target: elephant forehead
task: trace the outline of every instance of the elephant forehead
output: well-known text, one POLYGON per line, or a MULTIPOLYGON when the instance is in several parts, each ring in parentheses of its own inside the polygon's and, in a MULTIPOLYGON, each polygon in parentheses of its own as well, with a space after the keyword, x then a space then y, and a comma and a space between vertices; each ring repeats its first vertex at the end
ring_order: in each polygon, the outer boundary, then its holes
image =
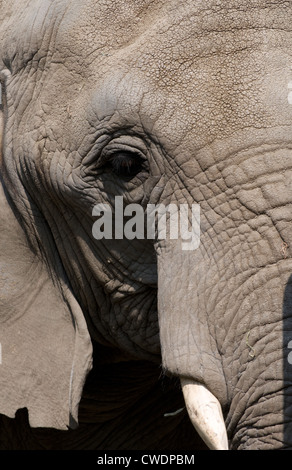
POLYGON ((280 30, 289 34, 290 30, 291 2, 276 1, 272 3, 260 0, 211 0, 199 1, 187 0, 183 2, 176 0, 137 0, 133 1, 117 0, 85 0, 81 2, 74 0, 57 0, 51 3, 44 0, 32 0, 26 8, 19 2, 19 15, 9 13, 1 12, 0 19, 5 18, 3 29, 7 33, 3 36, 5 43, 5 49, 15 59, 25 62, 39 60, 48 54, 50 59, 58 60, 82 74, 86 73, 85 68, 97 59, 102 68, 108 63, 107 58, 118 52, 126 57, 128 50, 133 50, 137 57, 137 67, 156 65, 156 77, 163 86, 171 85, 178 80, 178 71, 184 72, 199 58, 211 58, 215 55, 227 55, 239 50, 254 48, 257 43, 263 43, 268 30, 280 30))
POLYGON ((243 120, 246 127, 267 127, 281 124, 280 115, 284 125, 291 117, 291 108, 287 106, 287 85, 291 79, 290 65, 285 51, 291 50, 292 42, 287 12, 292 7, 280 2, 269 9, 265 1, 235 1, 179 2, 175 0, 154 2, 114 2, 117 8, 113 15, 111 3, 87 1, 71 11, 66 20, 59 28, 58 39, 68 68, 84 76, 86 85, 98 99, 99 107, 107 115, 117 109, 126 115, 135 110, 155 122, 156 131, 165 137, 168 141, 182 139, 190 132, 193 143, 195 129, 199 147, 218 136, 225 137, 241 128, 243 120))
MULTIPOLYGON (((57 25, 57 39, 68 45, 71 50, 79 51, 81 56, 106 48, 108 52, 114 49, 126 48, 146 34, 147 40, 156 36, 156 53, 162 52, 166 55, 176 49, 180 55, 193 57, 197 50, 202 55, 202 48, 215 53, 217 46, 222 52, 222 43, 220 44, 220 33, 229 32, 234 34, 229 42, 224 36, 225 52, 233 50, 241 40, 243 45, 247 46, 249 42, 249 30, 278 29, 289 31, 289 18, 290 2, 277 1, 272 3, 264 0, 211 0, 199 1, 187 0, 183 2, 176 0, 137 0, 133 1, 117 0, 86 0, 82 2, 72 1, 55 2, 64 6, 51 12, 58 14, 59 20, 53 18, 53 23, 57 25), (245 32, 245 37, 237 40, 240 32, 245 32), (199 42, 202 37, 204 42, 199 42)), ((48 19, 52 22, 50 15, 48 19)))
POLYGON ((6 51, 16 62, 16 69, 24 68, 22 62, 41 71, 45 69, 46 81, 42 82, 42 105, 47 104, 58 126, 76 112, 86 122, 86 107, 96 103, 98 118, 118 110, 126 116, 135 112, 154 123, 156 134, 175 144, 189 135, 191 144, 201 147, 219 137, 227 137, 243 127, 271 127, 291 122, 291 105, 289 105, 287 88, 292 79, 290 58, 288 52, 292 50, 290 21, 292 2, 253 0, 209 0, 205 1, 151 0, 122 1, 116 0, 55 1, 34 0, 21 13, 21 21, 9 25, 19 40, 13 41, 8 33, 6 51), (18 46, 17 54, 12 50, 18 46))

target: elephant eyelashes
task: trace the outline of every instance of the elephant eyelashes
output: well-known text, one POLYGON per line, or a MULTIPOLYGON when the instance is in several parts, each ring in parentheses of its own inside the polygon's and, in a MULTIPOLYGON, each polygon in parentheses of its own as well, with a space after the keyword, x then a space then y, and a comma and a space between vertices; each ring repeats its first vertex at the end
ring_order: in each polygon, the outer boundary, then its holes
POLYGON ((143 159, 137 154, 130 152, 120 152, 116 153, 109 158, 105 166, 112 171, 115 175, 122 177, 133 177, 142 171, 147 169, 146 168, 145 160, 143 159))

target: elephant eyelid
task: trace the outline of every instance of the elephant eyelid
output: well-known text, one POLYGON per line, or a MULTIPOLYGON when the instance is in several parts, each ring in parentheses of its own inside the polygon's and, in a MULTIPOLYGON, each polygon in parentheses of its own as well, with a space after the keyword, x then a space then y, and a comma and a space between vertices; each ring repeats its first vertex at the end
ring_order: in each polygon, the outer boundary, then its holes
POLYGON ((105 160, 101 166, 112 171, 112 172, 118 176, 125 177, 132 177, 144 170, 145 172, 147 169, 147 164, 146 160, 142 158, 139 154, 135 154, 134 152, 124 151, 116 152, 108 156, 105 160))

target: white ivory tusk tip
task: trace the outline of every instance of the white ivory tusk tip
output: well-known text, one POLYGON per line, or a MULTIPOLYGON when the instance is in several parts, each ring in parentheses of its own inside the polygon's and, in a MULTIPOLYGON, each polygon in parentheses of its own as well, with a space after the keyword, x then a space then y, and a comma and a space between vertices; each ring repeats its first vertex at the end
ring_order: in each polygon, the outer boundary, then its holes
POLYGON ((200 436, 211 450, 228 450, 228 441, 226 429, 222 413, 221 405, 217 399, 203 384, 187 379, 182 378, 181 381, 182 389, 188 413, 192 423, 200 436))

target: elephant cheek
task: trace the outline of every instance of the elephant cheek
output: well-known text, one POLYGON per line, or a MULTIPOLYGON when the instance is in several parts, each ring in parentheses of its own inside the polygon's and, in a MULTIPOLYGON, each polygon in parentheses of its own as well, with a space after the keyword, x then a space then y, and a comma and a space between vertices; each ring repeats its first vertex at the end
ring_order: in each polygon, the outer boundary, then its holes
POLYGON ((206 313, 204 306, 200 304, 198 292, 205 274, 201 272, 203 264, 200 250, 188 251, 182 251, 180 241, 171 241, 164 245, 160 244, 157 249, 158 269, 158 304, 159 324, 163 366, 168 373, 193 380, 204 385, 219 401, 222 407, 227 406, 227 390, 221 361, 221 357, 216 344, 215 329, 211 319, 206 313))

